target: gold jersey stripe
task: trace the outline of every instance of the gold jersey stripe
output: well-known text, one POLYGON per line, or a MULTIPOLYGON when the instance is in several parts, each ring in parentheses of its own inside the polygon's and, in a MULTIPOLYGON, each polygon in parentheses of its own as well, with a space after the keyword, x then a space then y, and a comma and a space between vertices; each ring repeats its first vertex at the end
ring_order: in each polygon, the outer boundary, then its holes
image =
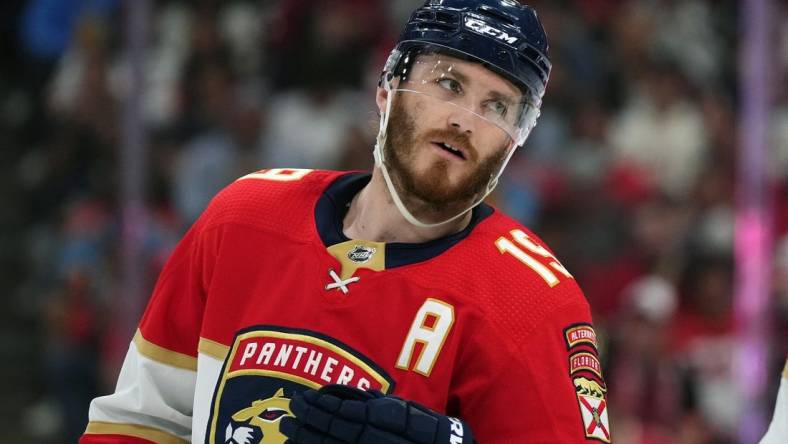
POLYGON ((139 425, 90 421, 84 434, 118 435, 129 436, 148 440, 158 444, 185 444, 189 442, 172 434, 153 428, 139 425))
POLYGON ((788 379, 788 360, 787 358, 785 366, 783 370, 782 377, 786 379, 788 379))
POLYGON ((217 359, 221 361, 224 361, 230 351, 230 347, 214 341, 204 338, 200 338, 198 349, 199 352, 217 359))
POLYGON ((170 350, 159 346, 150 342, 143 337, 138 328, 133 340, 140 354, 160 363, 187 370, 197 371, 197 358, 170 350))

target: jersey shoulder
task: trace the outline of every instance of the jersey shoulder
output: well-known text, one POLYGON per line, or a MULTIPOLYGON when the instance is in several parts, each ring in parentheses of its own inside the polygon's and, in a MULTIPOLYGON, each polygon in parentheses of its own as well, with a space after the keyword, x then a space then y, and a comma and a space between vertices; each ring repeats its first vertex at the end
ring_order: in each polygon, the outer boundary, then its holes
POLYGON ((471 304, 481 310, 486 318, 502 330, 503 334, 515 343, 528 343, 534 329, 543 328, 564 315, 570 315, 572 322, 590 323, 590 310, 585 297, 571 274, 544 242, 529 229, 499 211, 495 212, 474 229, 473 233, 454 248, 449 250, 438 266, 442 271, 431 273, 432 279, 439 275, 440 285, 456 294, 465 294, 471 304))
POLYGON ((335 171, 278 168, 262 170, 242 176, 229 185, 215 196, 201 217, 204 229, 228 224, 245 225, 259 230, 274 231, 278 233, 290 233, 295 236, 306 235, 312 225, 316 203, 326 188, 336 179, 346 173, 335 171))
POLYGON ((474 270, 480 275, 500 275, 511 276, 513 283, 530 286, 538 284, 545 291, 553 290, 562 291, 560 284, 567 281, 574 281, 573 277, 543 240, 531 230, 515 220, 499 211, 495 212, 478 226, 467 240, 467 244, 457 253, 466 255, 478 262, 474 270))

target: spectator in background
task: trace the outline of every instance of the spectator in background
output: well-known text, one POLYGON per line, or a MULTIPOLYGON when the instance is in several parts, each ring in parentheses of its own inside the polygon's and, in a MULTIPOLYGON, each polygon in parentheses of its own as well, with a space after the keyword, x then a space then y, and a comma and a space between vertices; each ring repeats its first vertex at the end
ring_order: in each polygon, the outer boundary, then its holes
POLYGON ((105 261, 105 252, 112 237, 112 215, 106 205, 95 199, 85 199, 73 204, 65 214, 64 222, 59 233, 55 253, 57 260, 54 282, 54 292, 50 295, 44 310, 46 331, 45 344, 44 374, 48 389, 62 418, 63 437, 71 442, 75 442, 88 422, 82 408, 99 390, 101 338, 106 326, 102 314, 112 302, 107 292, 108 277, 114 275, 111 262, 105 261))
POLYGON ((198 217, 216 191, 240 176, 244 166, 242 159, 243 150, 255 145, 256 140, 244 140, 233 132, 234 124, 238 121, 237 98, 238 94, 228 64, 217 58, 196 59, 192 69, 187 70, 187 76, 193 79, 194 96, 191 101, 191 108, 200 112, 195 114, 193 135, 187 139, 175 162, 173 195, 175 206, 183 219, 188 225, 198 217))
MULTIPOLYGON (((358 105, 359 99, 354 93, 346 92, 310 91, 306 90, 276 94, 267 102, 268 130, 261 142, 261 165, 293 165, 300 168, 307 167, 327 169, 338 167, 341 159, 347 134, 357 129, 354 123, 360 120, 356 117, 361 113, 358 105)), ((366 116, 362 121, 368 121, 370 116, 366 116)))
POLYGON ((18 42, 26 57, 23 67, 25 71, 22 81, 27 84, 31 108, 28 122, 35 122, 28 127, 32 140, 38 140, 34 126, 43 127, 48 123, 46 112, 47 96, 46 91, 50 76, 57 66, 62 56, 71 47, 78 28, 85 28, 81 25, 84 20, 99 22, 107 20, 115 13, 119 4, 118 0, 34 0, 27 2, 20 17, 18 42))
POLYGON ((674 66, 657 64, 650 69, 643 82, 638 84, 633 94, 619 113, 611 129, 610 142, 614 149, 617 162, 626 165, 631 165, 646 174, 649 181, 655 185, 660 191, 673 198, 679 199, 688 194, 693 187, 706 152, 708 136, 702 120, 702 116, 696 105, 688 99, 683 79, 674 66))
POLYGON ((47 101, 49 114, 52 122, 48 129, 39 136, 40 145, 27 150, 22 158, 19 176, 29 194, 28 201, 31 213, 45 220, 56 216, 61 209, 60 205, 68 204, 70 199, 78 199, 88 196, 102 196, 106 199, 116 185, 118 130, 118 120, 117 105, 110 91, 108 79, 108 46, 106 30, 102 23, 91 19, 81 20, 68 52, 70 56, 63 57, 54 76, 47 101))
POLYGON ((701 256, 691 260, 681 276, 681 301, 678 312, 670 327, 670 348, 675 360, 685 371, 688 379, 689 395, 687 403, 684 407, 687 412, 697 414, 701 419, 712 427, 714 438, 726 442, 733 439, 737 424, 737 419, 741 413, 733 373, 734 326, 731 307, 732 285, 732 265, 729 257, 701 256))
POLYGON ((284 19, 274 31, 272 46, 279 62, 273 66, 272 87, 276 92, 267 103, 268 129, 261 143, 261 164, 330 169, 339 167, 348 137, 354 132, 365 131, 354 122, 369 122, 375 115, 374 106, 358 90, 371 63, 375 48, 381 43, 382 15, 371 12, 381 10, 379 2, 351 0, 332 0, 310 1, 292 0, 285 2, 282 11, 284 19), (292 84, 299 84, 301 88, 293 89, 292 84), (294 24, 302 24, 294 29, 294 24))
POLYGON ((283 0, 274 27, 271 31, 269 47, 276 62, 270 67, 273 90, 303 89, 342 90, 355 89, 362 85, 372 51, 381 43, 380 39, 387 37, 382 5, 379 0, 283 0))
MULTIPOLYGON (((683 219, 680 208, 675 202, 658 194, 646 197, 623 210, 629 226, 625 227, 625 232, 628 237, 627 242, 621 243, 613 239, 609 239, 614 248, 608 256, 595 261, 593 256, 586 257, 582 280, 587 283, 587 294, 596 311, 594 315, 613 323, 616 315, 622 308, 622 299, 625 295, 625 289, 643 276, 655 273, 669 277, 676 276, 683 265, 676 255, 683 241, 683 219)), ((622 231, 614 231, 607 234, 617 233, 621 237, 622 231)), ((616 190, 620 192, 622 188, 620 184, 616 190)))
MULTIPOLYGON (((775 358, 774 362, 775 364, 774 370, 779 372, 779 356, 784 356, 788 357, 788 235, 784 234, 777 243, 775 251, 775 270, 772 287, 774 303, 773 322, 775 333, 775 337, 782 339, 775 344, 772 354, 775 358)), ((770 393, 777 393, 778 387, 776 383, 770 393)))
POLYGON ((681 422, 683 396, 679 372, 669 353, 669 324, 677 306, 677 296, 675 286, 665 278, 655 275, 646 275, 637 279, 624 290, 623 302, 618 313, 617 326, 613 332, 609 353, 608 377, 615 378, 617 388, 610 394, 611 409, 617 412, 620 423, 617 427, 617 439, 621 442, 652 443, 678 443, 676 436, 680 434, 674 425, 681 422))
POLYGON ((181 79, 183 103, 182 108, 183 114, 177 130, 185 139, 182 147, 175 156, 172 173, 173 183, 173 202, 184 226, 190 225, 202 211, 216 192, 247 171, 255 169, 259 163, 254 157, 258 143, 262 116, 260 106, 262 99, 251 83, 239 78, 234 69, 233 51, 221 33, 217 17, 221 12, 217 3, 206 3, 199 8, 193 20, 195 25, 191 29, 191 53, 185 64, 181 79))

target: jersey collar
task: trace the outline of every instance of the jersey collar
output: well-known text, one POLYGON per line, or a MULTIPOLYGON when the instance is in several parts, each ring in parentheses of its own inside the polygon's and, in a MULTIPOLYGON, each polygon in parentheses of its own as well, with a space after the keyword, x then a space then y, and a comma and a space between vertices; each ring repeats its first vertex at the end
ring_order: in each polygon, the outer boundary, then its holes
MULTIPOLYGON (((343 234, 343 221, 349 208, 350 203, 355 196, 371 179, 371 173, 348 173, 340 176, 328 186, 319 200, 315 209, 315 219, 318 232, 323 243, 326 248, 351 240, 343 234)), ((483 203, 473 209, 471 221, 466 228, 459 232, 423 243, 386 243, 385 268, 392 268, 425 261, 434 258, 450 248, 468 236, 480 222, 493 214, 494 209, 487 204, 483 203)))

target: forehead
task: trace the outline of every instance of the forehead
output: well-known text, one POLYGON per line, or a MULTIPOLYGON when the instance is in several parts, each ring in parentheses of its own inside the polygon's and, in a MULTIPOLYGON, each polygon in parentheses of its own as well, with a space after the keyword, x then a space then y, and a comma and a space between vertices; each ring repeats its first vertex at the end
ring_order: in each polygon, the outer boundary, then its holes
POLYGON ((449 77, 453 75, 460 78, 466 86, 484 92, 494 91, 512 98, 518 99, 522 97, 522 91, 508 80, 479 63, 440 53, 426 53, 417 55, 411 69, 410 80, 428 80, 427 77, 437 75, 443 77, 449 77))

